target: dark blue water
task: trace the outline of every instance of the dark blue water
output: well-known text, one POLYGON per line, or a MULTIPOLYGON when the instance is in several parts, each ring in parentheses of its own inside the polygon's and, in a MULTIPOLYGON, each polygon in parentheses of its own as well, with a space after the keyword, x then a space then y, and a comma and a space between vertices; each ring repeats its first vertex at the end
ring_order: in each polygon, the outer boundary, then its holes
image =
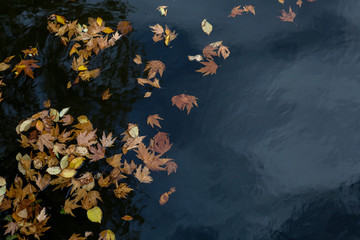
POLYGON ((55 239, 67 239, 75 231, 82 234, 85 230, 99 231, 110 227, 120 239, 192 240, 205 239, 277 239, 281 240, 324 239, 360 239, 360 197, 359 190, 360 168, 360 71, 359 64, 360 42, 360 3, 356 1, 319 0, 313 3, 305 2, 300 10, 295 4, 296 0, 287 0, 283 6, 276 1, 255 0, 250 2, 205 0, 191 1, 151 1, 141 0, 124 2, 116 1, 6 1, 0 11, 1 59, 38 43, 42 68, 37 71, 35 80, 20 78, 7 83, 4 95, 5 100, 0 106, 0 155, 2 175, 15 175, 16 165, 14 157, 21 149, 17 142, 15 127, 19 121, 42 109, 42 102, 49 98, 56 109, 70 106, 73 115, 86 114, 99 131, 113 131, 117 137, 124 130, 127 122, 139 123, 141 133, 150 136, 157 132, 146 127, 147 115, 158 113, 163 119, 162 130, 169 133, 174 145, 168 156, 177 160, 178 172, 169 176, 163 173, 153 173, 154 183, 140 186, 130 200, 124 201, 114 199, 110 194, 101 206, 104 211, 104 222, 102 226, 90 223, 80 216, 76 219, 66 216, 60 216, 52 222, 53 226, 48 235, 55 239), (119 20, 129 20, 135 30, 130 36, 98 55, 94 61, 94 67, 102 67, 101 77, 66 91, 66 82, 72 78, 66 48, 46 30, 46 19, 52 12, 85 22, 87 18, 101 16, 108 26, 115 26, 119 20), (219 40, 229 47, 232 55, 226 60, 216 61, 221 65, 216 75, 204 77, 194 71, 202 65, 187 60, 187 55, 200 54, 203 46, 219 40), (166 64, 166 70, 161 80, 162 89, 154 89, 152 97, 144 100, 143 95, 147 89, 136 84, 136 78, 142 75, 142 69, 132 63, 132 58, 139 53, 147 60, 161 60, 166 64), (167 25, 179 34, 170 48, 152 42, 149 25, 167 25), (188 115, 171 106, 171 96, 186 93, 198 97, 199 106, 188 115), (257 15, 246 15, 228 18, 231 9, 240 4, 254 4, 257 15), (282 22, 277 17, 290 5, 296 14, 295 23, 282 22), (158 205, 159 196, 173 186, 177 189, 165 206, 158 205), (209 37, 201 31, 200 24, 205 17, 215 27, 209 37), (160 5, 169 5, 168 17, 160 17, 155 8, 160 5), (114 95, 106 102, 101 101, 101 94, 108 86, 114 95), (134 216, 134 221, 126 223, 120 219, 125 213, 134 216))

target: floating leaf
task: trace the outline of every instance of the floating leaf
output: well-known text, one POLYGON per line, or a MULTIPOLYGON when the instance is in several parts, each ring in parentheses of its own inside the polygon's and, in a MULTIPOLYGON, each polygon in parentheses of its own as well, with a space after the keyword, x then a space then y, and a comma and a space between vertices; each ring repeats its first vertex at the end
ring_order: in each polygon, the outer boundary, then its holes
POLYGON ((115 234, 110 230, 106 230, 102 231, 99 235, 100 235, 100 238, 97 240, 115 240, 115 234))
POLYGON ((213 27, 206 19, 204 19, 201 24, 202 29, 206 34, 210 35, 211 31, 212 33, 213 27))
POLYGON ((132 216, 128 215, 124 215, 121 219, 125 220, 126 221, 130 221, 134 218, 132 216))
POLYGON ((87 210, 87 216, 90 221, 95 222, 101 223, 102 217, 102 210, 100 208, 96 206, 97 207, 95 207, 91 209, 87 210))

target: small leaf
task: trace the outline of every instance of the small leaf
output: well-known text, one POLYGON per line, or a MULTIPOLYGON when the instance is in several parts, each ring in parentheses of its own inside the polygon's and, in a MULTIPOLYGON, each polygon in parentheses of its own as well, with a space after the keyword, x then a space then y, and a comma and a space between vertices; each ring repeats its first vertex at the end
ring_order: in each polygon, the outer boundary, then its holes
POLYGON ((87 210, 87 216, 90 221, 95 222, 101 223, 102 217, 102 210, 100 208, 96 206, 97 207, 95 207, 91 209, 87 210))
POLYGON ((115 240, 115 234, 110 230, 105 230, 101 232, 100 232, 99 236, 100 234, 100 236, 99 240, 115 240))
POLYGON ((51 167, 47 168, 46 172, 47 171, 50 175, 56 175, 60 173, 61 172, 61 168, 57 166, 53 166, 55 167, 51 167))
POLYGON ((211 31, 212 33, 213 27, 206 19, 204 19, 201 24, 202 29, 206 34, 210 35, 211 31))
POLYGON ((130 221, 134 218, 132 216, 128 215, 124 215, 121 219, 125 220, 126 221, 130 221))
POLYGON ((59 117, 63 117, 66 113, 67 114, 70 108, 69 107, 67 108, 62 109, 59 115, 59 117))

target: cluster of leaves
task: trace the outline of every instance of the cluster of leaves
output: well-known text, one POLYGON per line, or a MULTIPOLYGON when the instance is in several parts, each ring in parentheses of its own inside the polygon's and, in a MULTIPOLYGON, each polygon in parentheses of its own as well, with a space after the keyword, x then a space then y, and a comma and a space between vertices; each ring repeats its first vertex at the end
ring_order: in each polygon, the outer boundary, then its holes
MULTIPOLYGON (((24 59, 20 59, 20 61, 16 64, 12 70, 15 74, 15 78, 19 76, 23 71, 26 76, 32 77, 30 78, 34 79, 33 70, 33 69, 41 67, 37 65, 38 61, 32 58, 34 58, 37 54, 38 56, 38 50, 35 46, 35 48, 30 47, 29 49, 26 49, 22 51, 24 54, 24 59)), ((13 59, 16 56, 14 55, 7 57, 4 61, 0 63, 0 72, 3 72, 9 69, 10 69, 11 65, 9 64, 13 59)), ((0 76, 0 87, 6 86, 7 85, 3 82, 4 80, 3 76, 0 76)), ((2 92, 0 90, 0 103, 3 99, 2 96, 2 92)))
MULTIPOLYGON (((45 208, 41 207, 36 197, 37 193, 46 189, 48 185, 53 186, 53 190, 68 188, 69 193, 65 200, 63 207, 63 213, 75 216, 73 210, 79 208, 86 210, 90 221, 101 223, 102 211, 98 204, 102 199, 99 192, 100 188, 109 188, 117 198, 124 199, 133 190, 125 180, 131 176, 135 177, 140 183, 149 183, 153 181, 149 171, 165 171, 169 174, 176 172, 177 166, 173 159, 161 157, 172 147, 167 133, 159 132, 151 139, 148 147, 143 141, 146 136, 139 136, 139 127, 135 124, 129 124, 127 129, 122 135, 122 153, 118 153, 111 156, 106 156, 106 149, 113 146, 116 139, 112 135, 103 133, 101 138, 97 137, 96 130, 86 116, 79 116, 75 121, 72 115, 68 114, 69 108, 57 111, 54 107, 37 113, 27 119, 20 122, 16 129, 20 137, 20 145, 31 153, 23 155, 19 152, 16 157, 19 171, 24 177, 17 176, 10 188, 6 188, 5 182, 0 177, 0 189, 1 211, 9 210, 12 214, 7 225, 6 234, 16 235, 20 239, 25 239, 31 235, 38 239, 51 227, 45 225, 50 217, 46 215, 45 208), (87 171, 85 166, 100 161, 108 166, 102 173, 94 173, 87 171), (125 156, 130 151, 134 151, 138 160, 126 161, 125 156)), ((124 220, 132 220, 127 216, 124 220)))
POLYGON ((157 24, 153 26, 148 26, 153 30, 151 30, 154 34, 153 38, 152 38, 154 42, 158 42, 164 40, 164 44, 167 46, 169 46, 170 42, 174 40, 177 36, 177 34, 173 31, 170 30, 166 24, 165 29, 164 31, 164 29, 161 25, 157 24))
POLYGON ((67 87, 69 88, 73 85, 78 83, 80 78, 83 81, 90 81, 90 79, 98 77, 100 73, 100 68, 90 70, 88 69, 89 59, 93 53, 97 55, 100 51, 112 46, 123 36, 132 31, 132 27, 130 23, 126 21, 118 22, 117 31, 105 26, 105 23, 102 18, 98 17, 96 19, 92 18, 88 18, 88 25, 81 25, 77 20, 71 21, 67 21, 63 16, 52 14, 49 18, 47 27, 50 32, 60 37, 62 43, 66 46, 69 41, 73 42, 69 55, 69 56, 73 56, 72 65, 71 64, 72 69, 78 73, 77 77, 73 82, 69 81, 67 87))

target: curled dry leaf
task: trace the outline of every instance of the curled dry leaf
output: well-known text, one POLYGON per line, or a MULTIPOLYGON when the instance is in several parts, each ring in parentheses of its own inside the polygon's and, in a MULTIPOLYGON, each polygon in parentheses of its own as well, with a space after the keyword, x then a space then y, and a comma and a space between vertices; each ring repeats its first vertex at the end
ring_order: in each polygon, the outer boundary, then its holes
POLYGON ((188 55, 189 62, 190 61, 194 61, 195 60, 199 62, 203 60, 203 57, 202 56, 198 54, 199 55, 192 56, 188 55))
POLYGON ((109 93, 109 88, 105 90, 102 95, 102 100, 108 100, 112 94, 109 93))
POLYGON ((130 32, 131 32, 133 28, 132 27, 131 23, 127 21, 120 21, 117 26, 117 30, 120 31, 122 35, 126 35, 130 32))
POLYGON ((139 65, 142 64, 142 60, 140 55, 136 55, 136 56, 133 60, 135 63, 139 65))
POLYGON ((160 196, 159 203, 160 205, 164 205, 169 199, 169 196, 176 191, 175 188, 176 187, 172 187, 171 189, 170 187, 170 191, 164 193, 160 196))
POLYGON ((167 6, 160 6, 155 10, 158 10, 160 12, 161 16, 167 16, 168 9, 167 11, 167 8, 166 10, 167 6))
POLYGON ((132 216, 128 215, 124 215, 121 219, 125 220, 126 221, 130 221, 134 218, 132 216))
POLYGON ((152 94, 152 92, 146 92, 144 96, 144 98, 147 98, 151 96, 152 94))

